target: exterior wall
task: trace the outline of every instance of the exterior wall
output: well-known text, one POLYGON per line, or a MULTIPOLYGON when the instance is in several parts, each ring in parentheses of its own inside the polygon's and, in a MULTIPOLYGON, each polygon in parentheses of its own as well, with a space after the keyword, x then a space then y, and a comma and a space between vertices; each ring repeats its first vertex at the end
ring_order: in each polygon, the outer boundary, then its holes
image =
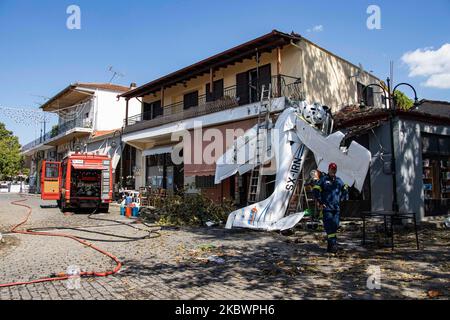
POLYGON ((223 199, 232 199, 233 196, 230 191, 231 189, 231 179, 229 178, 212 188, 205 188, 200 191, 200 192, 208 198, 218 203, 221 203, 223 199))
MULTIPOLYGON (((96 90, 94 130, 96 131, 109 130, 123 127, 126 109, 125 107, 126 103, 124 98, 117 99, 118 92, 100 90, 96 90)), ((135 99, 129 101, 129 115, 138 114, 141 110, 141 104, 135 99)))
MULTIPOLYGON (((450 127, 431 125, 415 121, 397 118, 394 122, 394 138, 396 165, 397 199, 400 212, 415 212, 420 220, 423 220, 425 215, 424 202, 424 197, 422 173, 422 147, 421 136, 423 132, 450 136, 450 127)), ((391 210, 393 198, 392 180, 392 176, 383 172, 383 163, 380 158, 373 157, 370 169, 372 209, 373 211, 384 210, 391 210)), ((373 156, 380 150, 380 143, 388 155, 384 157, 386 160, 386 167, 389 167, 391 145, 390 142, 389 123, 386 123, 374 130, 375 136, 370 134, 370 150, 373 156)))
MULTIPOLYGON (((377 78, 364 72, 359 78, 351 77, 358 74, 359 68, 352 64, 315 45, 307 40, 297 42, 297 47, 292 45, 285 48, 282 53, 282 59, 284 59, 282 66, 282 73, 287 74, 293 73, 298 75, 302 78, 305 95, 306 100, 310 102, 319 102, 331 107, 333 112, 338 112, 343 106, 354 104, 359 104, 357 97, 357 80, 365 85, 380 82, 377 78)), ((380 95, 375 95, 375 106, 381 106, 381 99, 380 95)))
POLYGON ((376 211, 391 210, 392 206, 392 196, 393 192, 392 177, 389 172, 391 156, 391 147, 389 129, 389 123, 387 122, 374 129, 374 133, 369 133, 369 148, 372 155, 372 159, 370 167, 371 197, 371 210, 376 211), (381 159, 379 153, 381 148, 381 144, 384 154, 381 159))

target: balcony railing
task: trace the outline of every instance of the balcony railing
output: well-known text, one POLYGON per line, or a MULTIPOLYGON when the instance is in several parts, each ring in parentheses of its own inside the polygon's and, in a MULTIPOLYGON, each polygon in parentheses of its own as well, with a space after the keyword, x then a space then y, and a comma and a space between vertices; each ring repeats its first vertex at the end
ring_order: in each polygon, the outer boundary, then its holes
POLYGON ((284 75, 276 75, 278 76, 273 76, 271 81, 272 87, 272 93, 273 97, 289 97, 295 100, 302 100, 305 98, 302 86, 302 82, 300 78, 284 75))
POLYGON ((212 101, 206 101, 209 100, 205 94, 198 97, 198 102, 197 106, 193 106, 186 109, 183 101, 162 107, 164 114, 151 118, 151 114, 148 112, 139 114, 128 118, 128 126, 134 125, 141 122, 145 122, 147 127, 152 127, 172 122, 204 115, 232 108, 238 106, 238 99, 236 96, 236 86, 232 86, 224 89, 224 93, 223 96, 212 101))
POLYGON ((22 147, 22 151, 25 151, 35 147, 48 141, 57 136, 65 133, 72 129, 77 128, 92 128, 92 120, 88 119, 76 118, 77 119, 70 120, 60 125, 54 127, 49 131, 40 137, 22 147))
MULTIPOLYGON (((146 112, 129 117, 125 122, 126 126, 132 126, 141 123, 146 123, 142 127, 149 128, 165 124, 190 118, 196 117, 229 109, 239 106, 239 98, 237 95, 236 86, 232 86, 224 89, 223 96, 217 97, 208 97, 204 95, 199 96, 197 105, 185 109, 184 101, 182 101, 169 105, 163 107, 163 115, 154 116, 151 112, 146 112)), ((284 96, 302 100, 301 79, 284 75, 278 75, 271 78, 272 88, 272 96, 276 98, 284 96)), ((257 102, 250 99, 249 103, 257 102)), ((249 83, 249 91, 252 89, 249 83)))

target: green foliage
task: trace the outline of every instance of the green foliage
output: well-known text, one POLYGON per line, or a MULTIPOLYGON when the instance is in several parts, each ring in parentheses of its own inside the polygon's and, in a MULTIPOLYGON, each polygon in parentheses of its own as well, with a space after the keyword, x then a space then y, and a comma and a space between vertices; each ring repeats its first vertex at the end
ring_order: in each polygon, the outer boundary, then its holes
POLYGON ((398 90, 396 90, 394 94, 395 104, 397 108, 405 110, 409 110, 414 104, 413 100, 409 98, 402 92, 398 90))
POLYGON ((204 226, 206 222, 211 221, 218 223, 226 221, 228 214, 234 210, 234 205, 230 200, 224 199, 222 203, 216 203, 205 196, 201 194, 193 194, 181 193, 174 195, 169 195, 165 198, 157 198, 155 206, 156 208, 152 215, 158 224, 164 225, 181 226, 204 226))
POLYGON ((6 129, 5 124, 0 123, 0 179, 4 180, 6 178, 17 176, 23 164, 23 160, 20 154, 20 146, 19 142, 18 137, 14 136, 12 132, 6 129))
POLYGON ((59 127, 58 125, 54 125, 51 130, 51 138, 52 138, 58 135, 59 131, 59 127))

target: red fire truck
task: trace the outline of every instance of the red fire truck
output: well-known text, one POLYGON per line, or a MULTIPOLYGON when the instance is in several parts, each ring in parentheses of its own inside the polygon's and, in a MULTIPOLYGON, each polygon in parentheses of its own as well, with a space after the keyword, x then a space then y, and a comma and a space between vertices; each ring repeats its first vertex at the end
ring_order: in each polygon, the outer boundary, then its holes
POLYGON ((112 199, 112 183, 111 174, 112 170, 111 159, 109 156, 80 153, 72 153, 60 162, 50 161, 43 161, 41 176, 41 199, 46 200, 56 200, 62 212, 84 208, 98 208, 98 212, 108 212, 110 203, 112 199))

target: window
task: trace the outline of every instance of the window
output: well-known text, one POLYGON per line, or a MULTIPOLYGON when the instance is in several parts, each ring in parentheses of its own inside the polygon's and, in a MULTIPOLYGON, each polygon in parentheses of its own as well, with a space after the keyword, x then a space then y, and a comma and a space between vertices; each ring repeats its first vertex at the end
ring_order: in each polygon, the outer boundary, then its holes
POLYGON ((198 91, 193 91, 195 92, 188 93, 184 95, 183 106, 184 110, 186 110, 192 107, 198 106, 198 91))
POLYGON ((213 82, 213 92, 210 92, 210 83, 207 83, 206 86, 206 101, 208 102, 217 100, 223 97, 224 93, 224 82, 222 78, 221 80, 217 80, 213 82))
POLYGON ((161 99, 157 101, 151 103, 147 103, 143 102, 142 112, 143 114, 143 120, 150 120, 154 119, 159 116, 163 115, 163 108, 161 104, 161 99))
POLYGON ((361 83, 357 82, 357 91, 358 103, 361 103, 362 100, 366 106, 374 106, 374 92, 372 87, 368 87, 364 90, 365 85, 364 85, 361 83), (363 90, 364 92, 364 97, 363 96, 363 90))
POLYGON ((195 179, 195 184, 196 188, 202 189, 203 188, 214 188, 215 186, 215 177, 213 176, 196 176, 195 179))
POLYGON ((58 178, 59 174, 59 164, 57 163, 46 163, 45 170, 45 178, 55 179, 58 178))
POLYGON ((175 166, 172 161, 170 152, 165 154, 161 154, 146 156, 146 185, 155 188, 161 188, 170 190, 175 191, 183 187, 183 174, 180 170, 180 166, 175 166))
POLYGON ((236 93, 239 100, 239 104, 242 105, 255 102, 259 100, 258 93, 260 93, 263 85, 264 85, 266 89, 271 82, 271 64, 267 64, 262 66, 257 69, 255 68, 242 73, 236 74, 236 93), (259 91, 257 89, 259 85, 259 91))

